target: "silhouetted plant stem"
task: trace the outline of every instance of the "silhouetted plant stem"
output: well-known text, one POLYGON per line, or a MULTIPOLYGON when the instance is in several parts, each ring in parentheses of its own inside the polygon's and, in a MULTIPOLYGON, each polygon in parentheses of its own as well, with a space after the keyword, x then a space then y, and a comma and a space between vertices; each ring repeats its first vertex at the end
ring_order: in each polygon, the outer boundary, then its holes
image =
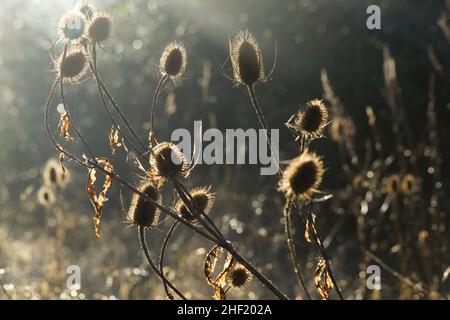
POLYGON ((308 300, 311 300, 311 297, 308 291, 299 267, 299 262, 296 254, 295 245, 290 229, 291 213, 290 206, 291 208, 291 203, 287 202, 285 207, 284 214, 284 222, 286 237, 289 253, 290 258, 294 269, 294 271, 301 286, 308 300))
MULTIPOLYGON (((104 94, 107 90, 100 78, 98 71, 97 62, 96 47, 94 43, 93 50, 93 63, 89 60, 90 69, 93 74, 96 81, 99 93, 105 110, 110 120, 115 128, 120 134, 127 143, 139 154, 141 154, 141 152, 135 145, 123 132, 120 127, 114 119, 106 101, 105 100, 104 94)), ((145 145, 139 140, 136 134, 131 126, 123 115, 119 107, 114 104, 116 103, 112 102, 111 103, 120 116, 123 121, 128 129, 132 134, 133 136, 144 150, 144 153, 146 150, 145 145)), ((109 99, 110 101, 113 99, 109 99)))
POLYGON ((314 218, 313 220, 311 209, 308 203, 305 203, 306 210, 307 214, 306 215, 306 219, 308 222, 309 232, 313 239, 317 247, 320 254, 324 260, 328 274, 329 274, 335 289, 340 299, 344 301, 344 298, 337 282, 335 279, 334 274, 332 270, 330 265, 330 261, 323 246, 322 240, 315 223, 314 218))
MULTIPOLYGON (((64 81, 63 77, 59 77, 60 83, 60 93, 63 106, 68 118, 69 122, 74 130, 76 134, 79 138, 92 158, 95 159, 95 158, 91 149, 86 141, 82 135, 74 122, 74 120, 71 115, 69 108, 65 101, 64 86, 64 81)), ((64 60, 66 56, 68 50, 68 46, 66 43, 64 50, 63 57, 62 59, 64 60)))
MULTIPOLYGON (((284 216, 285 220, 285 231, 288 248, 290 257, 293 264, 294 271, 296 274, 298 281, 300 285, 303 289, 308 299, 311 299, 306 286, 300 270, 300 265, 293 245, 294 243, 290 229, 290 220, 289 213, 285 212, 284 216)), ((253 86, 247 86, 248 93, 254 110, 258 117, 261 127, 265 129, 267 140, 268 145, 273 156, 275 154, 275 159, 277 159, 275 152, 277 152, 272 148, 270 127, 268 125, 261 107, 259 103, 253 86)), ((279 166, 279 163, 277 163, 278 173, 280 178, 282 178, 282 172, 279 166)), ((296 207, 294 202, 294 207, 296 207)))
MULTIPOLYGON (((162 205, 155 201, 147 195, 141 192, 116 174, 104 168, 97 162, 92 159, 83 160, 65 149, 55 140, 48 121, 51 103, 60 78, 56 78, 54 84, 52 85, 45 109, 45 126, 50 139, 56 149, 60 152, 80 165, 89 169, 93 168, 97 169, 131 191, 138 195, 159 209, 181 223, 185 225, 206 239, 220 246, 230 253, 233 257, 245 267, 268 289, 276 296, 280 299, 284 300, 289 299, 249 262, 235 250, 231 244, 225 240, 221 241, 215 237, 214 232, 211 235, 198 228, 179 216, 179 214, 169 207, 162 205)), ((145 241, 145 236, 140 239, 145 241)))
POLYGON ((263 113, 262 108, 261 108, 256 95, 255 91, 254 86, 247 86, 248 93, 253 107, 256 114, 257 114, 261 127, 266 130, 267 140, 271 150, 272 153, 273 151, 271 145, 271 132, 263 113))
POLYGON ((164 276, 156 266, 151 258, 146 241, 145 236, 145 227, 141 225, 142 226, 138 226, 138 229, 139 237, 142 249, 148 262, 151 267, 158 275, 163 281, 164 285, 168 285, 178 296, 184 300, 187 300, 183 294, 164 276))
MULTIPOLYGON (((161 273, 162 274, 164 275, 164 257, 166 248, 169 241, 173 233, 179 224, 179 221, 175 221, 171 226, 168 231, 161 248, 160 259, 159 265, 161 273)), ((165 281, 163 282, 165 291, 169 299, 173 300, 173 297, 169 291, 169 289, 165 281)))
POLYGON ((168 78, 168 76, 167 75, 163 75, 160 79, 158 83, 155 91, 153 96, 151 108, 151 121, 150 132, 153 133, 154 133, 154 121, 157 105, 157 100, 161 89, 164 84, 168 78))

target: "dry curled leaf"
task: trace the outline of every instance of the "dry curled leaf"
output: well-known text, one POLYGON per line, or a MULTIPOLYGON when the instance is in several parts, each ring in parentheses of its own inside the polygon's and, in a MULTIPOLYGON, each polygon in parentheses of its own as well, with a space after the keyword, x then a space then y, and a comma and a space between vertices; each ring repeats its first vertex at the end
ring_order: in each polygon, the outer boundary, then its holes
POLYGON ((117 148, 119 148, 123 146, 123 139, 120 138, 120 135, 118 127, 112 126, 112 127, 109 134, 109 143, 113 156, 116 152, 117 148))
POLYGON ((315 285, 317 289, 318 293, 319 293, 323 300, 328 300, 330 291, 332 290, 334 286, 332 280, 328 271, 327 268, 325 260, 323 258, 319 258, 317 266, 315 271, 314 278, 315 285))
POLYGON ((216 245, 208 254, 204 266, 204 271, 208 284, 214 288, 215 292, 212 298, 215 300, 226 300, 226 295, 224 289, 225 284, 226 286, 226 277, 232 266, 234 262, 233 256, 229 253, 228 253, 223 269, 220 274, 216 277, 212 276, 216 267, 219 255, 223 252, 222 248, 216 245))
MULTIPOLYGON (((108 199, 107 194, 110 189, 112 185, 112 179, 109 175, 105 175, 105 180, 103 184, 103 188, 101 192, 97 195, 95 191, 96 173, 96 168, 90 168, 88 172, 88 176, 86 190, 89 198, 95 210, 94 223, 96 238, 100 238, 100 222, 102 214, 103 208, 108 199)), ((110 173, 114 172, 112 164, 106 159, 100 158, 96 159, 99 164, 103 166, 104 170, 110 173)))
POLYGON ((305 235, 305 240, 309 243, 311 243, 312 242, 311 237, 310 230, 312 231, 313 235, 318 233, 315 227, 315 221, 316 219, 314 214, 312 214, 312 218, 314 223, 311 226, 308 219, 306 222, 305 231, 304 237, 305 235))
POLYGON ((70 123, 68 114, 66 113, 68 112, 63 112, 61 115, 59 123, 60 131, 61 136, 67 141, 72 141, 73 139, 69 132, 70 123))

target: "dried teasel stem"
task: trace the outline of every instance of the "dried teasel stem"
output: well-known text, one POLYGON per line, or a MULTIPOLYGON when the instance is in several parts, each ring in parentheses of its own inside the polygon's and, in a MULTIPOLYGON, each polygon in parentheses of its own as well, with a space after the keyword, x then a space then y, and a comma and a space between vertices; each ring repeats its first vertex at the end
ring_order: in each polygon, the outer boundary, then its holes
POLYGON ((295 248, 295 244, 291 232, 291 212, 290 207, 291 209, 291 203, 287 201, 284 211, 284 223, 287 243, 289 251, 290 258, 294 269, 294 271, 301 286, 308 300, 311 300, 311 297, 309 293, 303 277, 299 268, 299 263, 295 248))
POLYGON ((115 101, 106 86, 101 79, 99 73, 98 69, 96 43, 94 43, 92 47, 93 57, 93 63, 90 63, 91 72, 92 72, 96 80, 100 95, 105 109, 111 121, 116 129, 127 142, 131 146, 140 154, 137 147, 131 142, 121 130, 114 119, 105 101, 103 93, 104 92, 113 107, 118 114, 121 120, 122 120, 126 127, 133 137, 138 143, 142 149, 146 152, 148 148, 146 146, 139 138, 135 131, 129 122, 124 115, 119 106, 115 101))
POLYGON ((167 74, 164 74, 159 80, 153 96, 151 108, 151 113, 150 115, 151 117, 150 132, 154 134, 154 120, 156 112, 157 104, 157 100, 161 89, 169 77, 167 74))
MULTIPOLYGON (((205 229, 209 229, 207 233, 182 218, 175 212, 172 209, 153 201, 152 199, 141 193, 127 182, 114 173, 106 170, 93 159, 89 159, 83 160, 69 152, 56 142, 49 124, 49 115, 51 103, 59 82, 59 78, 57 78, 52 86, 45 108, 45 125, 50 139, 56 149, 67 157, 73 160, 80 165, 89 168, 96 168, 104 174, 109 176, 128 189, 144 198, 157 207, 163 212, 187 226, 198 234, 212 242, 222 247, 230 253, 239 262, 243 265, 268 289, 276 296, 280 299, 286 300, 288 298, 250 263, 242 256, 238 253, 230 243, 223 239, 222 241, 213 236, 215 232, 210 233, 211 230, 209 226, 205 229)), ((210 220, 206 215, 205 220, 210 221, 210 220)), ((214 229, 218 230, 218 228, 214 226, 214 229)), ((145 237, 141 239, 145 241, 145 237)), ((151 256, 146 255, 147 258, 151 256)))
MULTIPOLYGON (((164 257, 166 248, 169 241, 173 234, 173 233, 179 224, 179 221, 175 221, 171 226, 168 231, 161 248, 160 259, 159 264, 160 271, 164 276, 164 257)), ((163 280, 164 289, 166 293, 170 300, 173 300, 173 297, 169 290, 167 283, 163 280)))
POLYGON ((145 234, 145 227, 141 225, 139 226, 138 227, 138 232, 141 245, 143 251, 149 264, 151 267, 163 281, 164 284, 169 286, 178 296, 184 300, 187 300, 185 296, 164 276, 156 266, 151 258, 146 241, 145 234))
POLYGON ((316 227, 316 224, 312 216, 312 212, 309 203, 305 203, 306 211, 306 216, 303 218, 308 222, 307 226, 309 230, 309 234, 313 236, 312 237, 320 254, 325 262, 326 269, 333 283, 335 289, 340 299, 344 300, 341 290, 336 280, 333 272, 330 265, 330 261, 327 255, 320 235, 316 227))
MULTIPOLYGON (((94 160, 95 158, 92 151, 90 147, 84 138, 81 134, 71 115, 69 108, 65 101, 64 86, 64 80, 62 76, 59 77, 60 81, 60 92, 62 103, 67 114, 70 123, 76 134, 82 142, 89 154, 94 160)), ((68 50, 68 45, 65 45, 63 56, 63 60, 64 60, 67 54, 68 50)))

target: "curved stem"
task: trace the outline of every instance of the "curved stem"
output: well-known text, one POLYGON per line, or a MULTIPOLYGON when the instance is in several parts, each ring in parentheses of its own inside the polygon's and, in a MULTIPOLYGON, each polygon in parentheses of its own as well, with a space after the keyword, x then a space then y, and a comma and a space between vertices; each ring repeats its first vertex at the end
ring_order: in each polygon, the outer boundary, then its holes
MULTIPOLYGON (((104 91, 102 84, 103 84, 99 76, 97 64, 97 59, 95 45, 94 43, 93 52, 93 63, 89 61, 90 68, 93 75, 96 81, 99 93, 101 98, 102 104, 110 120, 115 128, 120 134, 127 143, 139 154, 141 153, 131 140, 124 134, 117 123, 114 119, 106 101, 105 102, 104 91)), ((131 131, 134 137, 140 142, 135 135, 134 132, 127 122, 124 121, 129 131, 131 131)), ((146 147, 141 144, 141 147, 146 147)))
POLYGON ((145 236, 145 227, 141 225, 138 228, 139 237, 142 249, 150 266, 158 275, 163 281, 166 284, 179 296, 184 300, 187 300, 181 292, 168 280, 165 277, 156 266, 151 258, 146 241, 145 236))
POLYGON ((224 246, 220 245, 227 251, 240 263, 250 272, 265 286, 276 296, 281 300, 288 300, 288 298, 268 279, 261 273, 248 261, 236 251, 232 245, 228 241, 224 246))
MULTIPOLYGON (((159 267, 161 272, 164 276, 164 256, 167 245, 173 233, 179 224, 179 221, 175 221, 172 225, 168 231, 163 243, 161 250, 160 256, 159 267)), ((163 282, 165 291, 169 299, 173 300, 173 297, 169 291, 169 289, 166 282, 165 281, 163 282)))
POLYGON ((306 218, 309 224, 309 231, 312 236, 317 247, 325 262, 327 270, 329 274, 335 289, 340 299, 344 300, 340 287, 335 279, 334 274, 332 270, 330 265, 330 261, 323 246, 321 237, 317 229, 316 224, 312 216, 311 210, 309 205, 310 204, 306 203, 306 207, 307 211, 306 218))
MULTIPOLYGON (((220 241, 215 237, 214 233, 211 235, 194 226, 181 217, 169 207, 160 204, 138 190, 129 183, 124 180, 114 173, 107 170, 93 160, 88 159, 84 161, 69 152, 57 143, 49 125, 49 114, 51 103, 59 82, 59 78, 56 78, 52 86, 45 108, 45 117, 44 119, 47 132, 52 143, 57 150, 80 165, 89 169, 96 168, 104 174, 109 176, 134 193, 144 198, 145 200, 154 205, 163 212, 185 225, 206 239, 220 246, 229 252, 239 262, 243 265, 265 286, 280 299, 286 300, 288 298, 262 274, 242 256, 237 252, 229 242, 220 241)), ((139 231, 141 242, 146 249, 144 229, 139 231)), ((150 256, 148 250, 144 251, 147 259, 152 261, 150 256)), ((168 282, 169 287, 172 285, 168 282)), ((160 274, 158 269, 158 275, 160 274)))
POLYGON ((157 106, 157 102, 158 96, 162 87, 168 78, 168 76, 167 75, 163 75, 159 81, 157 85, 156 89, 153 96, 151 108, 151 115, 150 113, 151 119, 151 123, 150 132, 153 133, 154 133, 154 120, 157 106))
MULTIPOLYGON (((318 234, 315 223, 309 214, 308 215, 305 220, 309 222, 309 225, 313 232, 313 239, 314 239, 320 255, 322 256, 325 261, 328 272, 340 299, 344 299, 341 292, 330 266, 330 263, 328 259, 319 234, 318 234)), ((270 131, 263 113, 255 93, 254 86, 247 86, 249 96, 256 113, 259 119, 261 126, 266 130, 268 139, 268 143, 270 147, 272 152, 273 152, 271 145, 270 135, 270 131)), ((295 203, 293 203, 294 208, 299 211, 301 211, 295 203)), ((280 168, 279 170, 280 177, 282 174, 280 168)), ((307 204, 308 214, 310 209, 307 204)))
POLYGON ((288 247, 292 264, 296 275, 299 282, 308 300, 311 300, 311 297, 308 291, 304 281, 303 277, 299 268, 299 264, 295 249, 295 245, 293 239, 290 228, 291 212, 290 208, 291 206, 290 202, 287 202, 284 212, 284 221, 286 237, 288 247))
MULTIPOLYGON (((64 82, 63 77, 59 77, 60 85, 60 92, 62 103, 66 112, 69 121, 76 134, 79 138, 92 158, 95 159, 95 158, 91 149, 88 144, 84 138, 81 134, 74 120, 71 115, 71 113, 68 106, 65 101, 64 86, 64 82)), ((64 49, 63 58, 64 59, 65 59, 67 52, 68 48, 67 44, 64 49)))

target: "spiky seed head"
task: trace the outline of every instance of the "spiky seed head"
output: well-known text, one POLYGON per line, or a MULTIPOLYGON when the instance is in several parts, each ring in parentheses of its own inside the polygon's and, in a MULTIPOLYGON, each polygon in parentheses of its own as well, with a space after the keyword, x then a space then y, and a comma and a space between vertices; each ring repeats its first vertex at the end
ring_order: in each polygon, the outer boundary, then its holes
POLYGON ((401 180, 399 175, 397 174, 392 174, 385 179, 385 190, 388 194, 393 195, 397 195, 400 190, 401 186, 401 180))
POLYGON ((38 203, 44 206, 50 206, 54 203, 56 199, 55 194, 52 188, 46 185, 42 185, 44 186, 40 187, 37 193, 38 203))
POLYGON ((165 179, 178 176, 183 178, 187 173, 187 162, 182 152, 178 148, 177 146, 172 143, 166 142, 162 142, 155 146, 151 155, 150 160, 152 167, 154 171, 155 175, 165 179))
POLYGON ((64 15, 61 19, 58 26, 58 32, 61 38, 66 41, 77 41, 81 40, 85 33, 86 25, 86 20, 84 16, 80 13, 75 11, 73 11, 64 15))
POLYGON ((317 137, 321 136, 323 129, 326 125, 328 121, 328 112, 322 100, 316 99, 308 102, 305 110, 298 113, 296 121, 296 129, 300 132, 306 136, 311 137, 317 137))
POLYGON ((177 79, 181 77, 185 71, 187 63, 187 55, 186 50, 183 44, 179 42, 175 41, 168 45, 165 49, 161 57, 159 66, 161 71, 163 75, 166 75, 173 79, 177 79))
POLYGON ((96 13, 93 17, 88 26, 87 34, 90 40, 95 43, 102 43, 108 39, 111 33, 112 27, 112 20, 110 16, 106 14, 102 13, 96 13))
MULTIPOLYGON (((208 214, 213 204, 215 199, 215 195, 210 191, 210 187, 199 187, 201 188, 196 188, 190 191, 190 193, 193 202, 198 209, 206 214, 208 214)), ((180 199, 177 203, 175 207, 176 211, 181 214, 184 219, 190 222, 194 222, 198 219, 188 210, 183 201, 180 199)))
POLYGON ((414 194, 418 189, 418 182, 416 178, 416 177, 411 174, 406 174, 403 178, 401 182, 401 190, 405 195, 410 196, 414 194))
MULTIPOLYGON (((149 201, 144 197, 139 194, 135 193, 132 198, 131 205, 129 209, 128 216, 129 221, 138 226, 151 227, 156 225, 158 221, 160 209, 153 203, 149 201)), ((146 178, 137 189, 141 193, 145 195, 152 200, 157 203, 161 203, 161 194, 158 186, 153 180, 146 178)))
POLYGON ((285 195, 289 199, 297 199, 306 200, 310 199, 312 194, 318 192, 317 188, 319 187, 323 177, 324 169, 323 161, 315 153, 311 153, 306 150, 299 156, 292 161, 283 173, 279 188, 285 195))
POLYGON ((239 265, 234 266, 227 274, 227 282, 233 287, 241 288, 247 286, 251 282, 252 278, 252 274, 243 266, 239 264, 239 265))
POLYGON ((94 5, 88 0, 81 0, 79 1, 78 1, 76 6, 76 10, 83 14, 84 16, 87 20, 91 20, 94 15, 96 11, 96 9, 94 5))
POLYGON ((252 86, 258 82, 263 81, 265 77, 262 54, 258 43, 252 34, 247 31, 243 32, 239 32, 234 39, 232 43, 230 41, 229 47, 234 76, 235 81, 239 84, 244 84, 248 86, 252 86))
POLYGON ((65 58, 62 54, 58 61, 57 69, 59 76, 63 78, 63 80, 73 83, 78 81, 84 76, 87 71, 88 67, 88 58, 85 52, 82 48, 78 47, 73 48, 67 52, 65 58))

